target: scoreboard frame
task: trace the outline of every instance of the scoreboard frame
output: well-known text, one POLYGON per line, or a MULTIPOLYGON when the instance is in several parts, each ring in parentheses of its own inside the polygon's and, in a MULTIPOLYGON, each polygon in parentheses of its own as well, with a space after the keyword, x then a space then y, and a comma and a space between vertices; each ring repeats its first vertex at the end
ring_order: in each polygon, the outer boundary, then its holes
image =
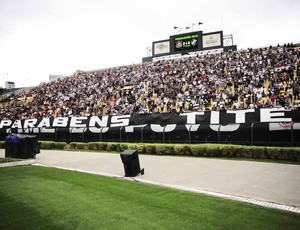
MULTIPOLYGON (((203 31, 196 31, 192 32, 184 33, 169 36, 169 39, 166 39, 152 42, 152 56, 143 58, 144 61, 149 61, 154 58, 180 54, 183 55, 196 52, 212 50, 217 49, 225 49, 224 45, 223 36, 223 31, 217 31, 206 33, 201 32, 203 31)), ((235 48, 236 50, 236 45, 235 48)))

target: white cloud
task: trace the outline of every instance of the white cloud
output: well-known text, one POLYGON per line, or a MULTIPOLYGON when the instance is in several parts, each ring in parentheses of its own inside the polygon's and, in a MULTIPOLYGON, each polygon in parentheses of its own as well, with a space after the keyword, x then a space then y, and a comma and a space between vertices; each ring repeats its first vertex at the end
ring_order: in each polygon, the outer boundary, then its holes
POLYGON ((35 85, 42 81, 47 81, 50 74, 71 74, 78 69, 89 70, 135 63, 139 63, 146 54, 146 48, 152 45, 152 41, 166 39, 173 34, 173 26, 185 27, 202 20, 204 24, 199 28, 205 32, 221 30, 226 34, 233 34, 234 42, 240 48, 254 47, 300 40, 300 32, 297 28, 300 22, 298 11, 300 4, 297 0, 261 1, 256 0, 248 1, 229 0, 225 1, 205 1, 193 0, 187 1, 155 0, 151 1, 141 0, 130 0, 126 1, 116 0, 42 0, 0 0, 0 85, 4 86, 5 80, 15 81, 17 86, 24 86, 35 85))

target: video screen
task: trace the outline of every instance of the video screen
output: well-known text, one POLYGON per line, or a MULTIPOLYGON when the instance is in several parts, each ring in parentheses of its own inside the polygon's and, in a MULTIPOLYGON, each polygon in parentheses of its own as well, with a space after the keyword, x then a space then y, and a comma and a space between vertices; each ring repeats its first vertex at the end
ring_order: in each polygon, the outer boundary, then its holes
POLYGON ((156 42, 153 43, 153 55, 166 54, 170 53, 170 44, 169 39, 168 41, 164 41, 156 42))
POLYGON ((220 33, 215 33, 213 34, 203 35, 203 48, 209 48, 218 47, 222 46, 222 34, 220 33))
POLYGON ((199 45, 199 34, 197 33, 193 33, 195 34, 187 34, 175 36, 173 37, 174 39, 174 50, 175 52, 179 51, 192 50, 197 50, 199 45))

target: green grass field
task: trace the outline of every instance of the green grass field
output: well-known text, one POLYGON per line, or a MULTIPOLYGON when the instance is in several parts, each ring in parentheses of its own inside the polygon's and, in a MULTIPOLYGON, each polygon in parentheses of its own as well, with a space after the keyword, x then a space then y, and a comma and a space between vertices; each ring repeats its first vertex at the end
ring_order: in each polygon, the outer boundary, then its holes
POLYGON ((300 229, 300 215, 238 202, 227 200, 146 184, 119 179, 71 171, 33 166, 23 166, 21 167, 0 168, 0 229, 86 229, 190 229, 300 229))

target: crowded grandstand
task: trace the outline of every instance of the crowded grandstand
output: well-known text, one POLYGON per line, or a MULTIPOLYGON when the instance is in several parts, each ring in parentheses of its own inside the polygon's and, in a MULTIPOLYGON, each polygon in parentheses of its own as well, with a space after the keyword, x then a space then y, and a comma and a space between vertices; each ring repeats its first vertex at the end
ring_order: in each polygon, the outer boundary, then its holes
POLYGON ((300 46, 290 43, 280 46, 234 51, 200 54, 172 59, 155 61, 94 71, 77 71, 71 76, 55 80, 48 83, 41 84, 29 90, 10 93, 2 96, 0 100, 0 120, 30 119, 47 117, 51 118, 62 117, 91 116, 138 114, 169 113, 180 113, 190 111, 219 110, 233 110, 259 108, 295 108, 300 106, 300 67, 299 63, 300 53, 300 46))

